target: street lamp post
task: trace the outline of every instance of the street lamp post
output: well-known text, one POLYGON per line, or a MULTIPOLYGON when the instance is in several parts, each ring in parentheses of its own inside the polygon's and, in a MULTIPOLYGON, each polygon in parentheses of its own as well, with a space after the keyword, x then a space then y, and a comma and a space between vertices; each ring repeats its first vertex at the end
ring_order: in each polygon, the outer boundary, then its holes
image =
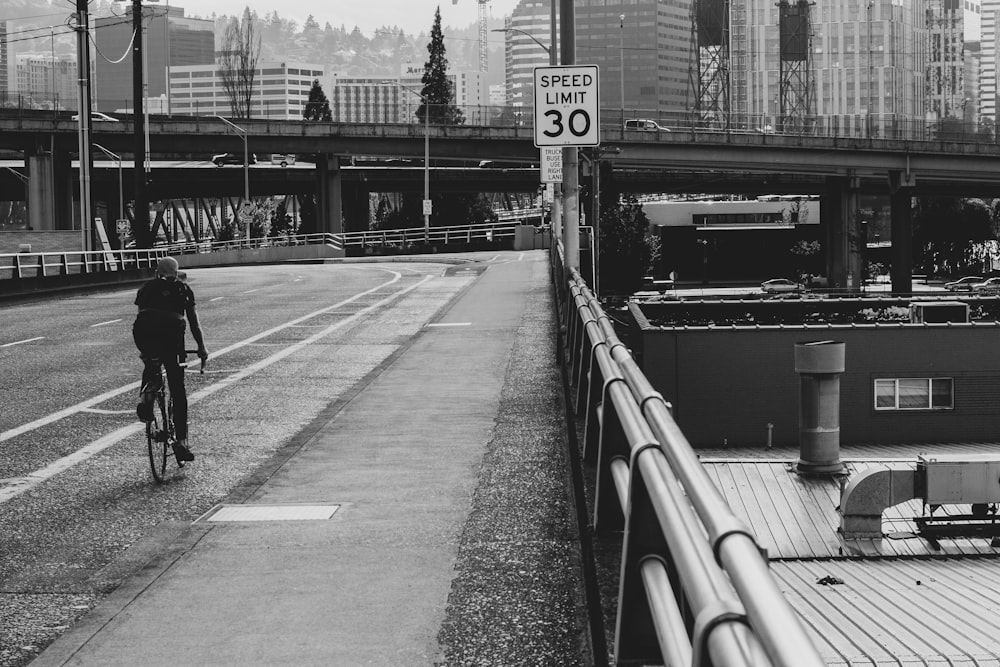
POLYGON ((127 218, 124 203, 122 169, 122 162, 121 157, 99 144, 93 143, 92 145, 100 150, 106 155, 117 162, 118 169, 119 193, 119 217, 122 219, 127 218))
MULTIPOLYGON (((247 130, 238 126, 221 116, 215 114, 215 117, 221 120, 241 137, 243 142, 244 156, 244 206, 246 207, 250 205, 249 188, 249 158, 247 136, 247 130)), ((248 242, 251 237, 251 225, 248 219, 246 237, 248 242)))
POLYGON ((430 104, 426 96, 396 81, 385 82, 399 87, 399 88, 419 97, 423 101, 425 110, 424 127, 424 191, 423 195, 424 243, 429 245, 429 235, 431 206, 429 194, 429 126, 430 104))

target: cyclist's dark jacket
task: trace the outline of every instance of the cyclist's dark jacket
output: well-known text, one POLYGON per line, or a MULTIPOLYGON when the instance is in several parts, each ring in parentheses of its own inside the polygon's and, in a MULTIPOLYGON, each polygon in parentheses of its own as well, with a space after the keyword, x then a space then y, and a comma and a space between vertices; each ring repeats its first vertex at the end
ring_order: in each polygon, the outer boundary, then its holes
MULTIPOLYGON (((194 293, 187 284, 179 280, 167 280, 158 277, 148 282, 139 289, 135 301, 139 311, 135 322, 134 331, 137 344, 141 341, 158 347, 164 345, 175 348, 178 354, 183 353, 183 337, 185 330, 185 315, 191 325, 192 335, 200 345, 202 341, 202 335, 196 313, 194 293)), ((140 345, 140 349, 146 346, 140 345)))

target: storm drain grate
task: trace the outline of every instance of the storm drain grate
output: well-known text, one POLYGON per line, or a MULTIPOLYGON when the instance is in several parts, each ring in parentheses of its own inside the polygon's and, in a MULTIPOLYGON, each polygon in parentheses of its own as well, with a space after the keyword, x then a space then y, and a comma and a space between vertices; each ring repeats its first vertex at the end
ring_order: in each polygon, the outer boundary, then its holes
POLYGON ((219 505, 215 510, 208 513, 198 521, 213 522, 287 521, 320 520, 330 519, 341 505, 219 505))

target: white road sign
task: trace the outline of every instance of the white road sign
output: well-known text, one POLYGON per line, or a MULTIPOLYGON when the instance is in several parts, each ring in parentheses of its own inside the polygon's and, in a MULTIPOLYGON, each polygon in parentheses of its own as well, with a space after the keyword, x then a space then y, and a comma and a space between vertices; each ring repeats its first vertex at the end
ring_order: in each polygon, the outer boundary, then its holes
POLYGON ((534 123, 535 131, 534 142, 536 146, 597 146, 600 142, 598 67, 594 65, 534 67, 534 123))
POLYGON ((540 148, 541 182, 545 183, 562 182, 563 178, 563 174, 562 147, 550 147, 546 146, 540 148))

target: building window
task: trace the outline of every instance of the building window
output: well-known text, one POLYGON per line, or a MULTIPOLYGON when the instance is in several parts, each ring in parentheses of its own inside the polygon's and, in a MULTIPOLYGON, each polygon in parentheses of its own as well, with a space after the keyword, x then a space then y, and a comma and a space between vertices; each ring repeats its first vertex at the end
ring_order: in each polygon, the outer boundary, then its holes
POLYGON ((875 379, 875 410, 949 410, 954 408, 953 378, 896 378, 894 379, 875 379))

